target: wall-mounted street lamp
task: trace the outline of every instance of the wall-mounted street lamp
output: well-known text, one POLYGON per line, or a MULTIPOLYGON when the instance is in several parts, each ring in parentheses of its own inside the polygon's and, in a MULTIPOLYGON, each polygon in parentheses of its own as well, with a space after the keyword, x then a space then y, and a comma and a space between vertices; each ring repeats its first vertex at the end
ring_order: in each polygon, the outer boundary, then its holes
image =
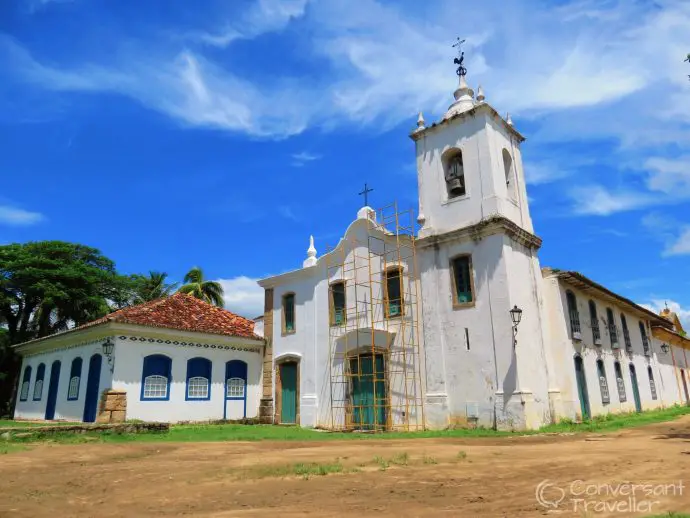
POLYGON ((517 339, 516 338, 518 330, 518 326, 521 321, 523 311, 516 305, 510 311, 511 318, 513 325, 513 346, 515 347, 517 343, 517 339))
POLYGON ((660 347, 662 347, 661 348, 665 355, 666 354, 669 352, 670 348, 670 346, 666 343, 662 343, 660 347))
POLYGON ((102 345, 103 354, 106 356, 110 368, 111 374, 114 370, 114 360, 113 358, 114 344, 109 337, 108 337, 102 345))

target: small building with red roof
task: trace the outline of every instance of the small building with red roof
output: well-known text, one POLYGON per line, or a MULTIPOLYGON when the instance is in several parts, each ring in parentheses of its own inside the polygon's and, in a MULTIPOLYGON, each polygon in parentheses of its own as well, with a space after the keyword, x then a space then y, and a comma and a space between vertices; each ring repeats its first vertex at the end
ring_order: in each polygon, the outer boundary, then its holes
POLYGON ((99 422, 120 422, 131 419, 160 422, 198 421, 257 417, 261 394, 262 364, 265 342, 255 331, 253 321, 185 294, 179 294, 119 310, 86 324, 46 337, 19 344, 14 349, 23 358, 15 418, 99 422))

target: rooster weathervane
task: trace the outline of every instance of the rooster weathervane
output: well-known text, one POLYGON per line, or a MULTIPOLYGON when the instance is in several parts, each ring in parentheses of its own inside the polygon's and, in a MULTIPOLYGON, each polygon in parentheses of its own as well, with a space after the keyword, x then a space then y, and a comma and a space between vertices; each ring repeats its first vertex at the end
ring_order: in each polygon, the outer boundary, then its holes
POLYGON ((467 69, 463 66, 464 60, 464 52, 461 48, 462 44, 467 40, 464 39, 462 40, 458 37, 456 42, 452 45, 453 49, 457 47, 458 51, 458 57, 454 58, 454 64, 458 65, 456 72, 458 76, 465 76, 467 73, 467 69))

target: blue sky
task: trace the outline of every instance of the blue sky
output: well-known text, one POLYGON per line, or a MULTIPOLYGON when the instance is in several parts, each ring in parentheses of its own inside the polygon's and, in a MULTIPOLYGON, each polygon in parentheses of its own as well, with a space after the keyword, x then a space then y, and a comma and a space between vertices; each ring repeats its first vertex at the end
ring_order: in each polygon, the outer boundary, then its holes
POLYGON ((371 205, 380 206, 396 200, 404 207, 417 207, 413 142, 407 136, 422 109, 428 121, 437 119, 449 105, 456 80, 450 46, 458 34, 465 38, 469 83, 483 85, 488 101, 502 113, 510 112, 517 128, 527 136, 523 153, 536 232, 545 240, 540 255, 542 265, 577 270, 639 302, 657 309, 665 301, 690 319, 690 66, 682 61, 690 49, 690 5, 684 0, 648 1, 502 1, 248 0, 237 1, 137 0, 13 0, 0 3, 0 162, 0 243, 57 238, 99 247, 124 272, 166 271, 177 280, 193 265, 201 265, 209 278, 224 280, 229 308, 250 315, 260 312, 262 295, 254 279, 301 266, 312 233, 319 253, 335 244, 362 202, 357 194, 366 180, 374 189, 371 205))

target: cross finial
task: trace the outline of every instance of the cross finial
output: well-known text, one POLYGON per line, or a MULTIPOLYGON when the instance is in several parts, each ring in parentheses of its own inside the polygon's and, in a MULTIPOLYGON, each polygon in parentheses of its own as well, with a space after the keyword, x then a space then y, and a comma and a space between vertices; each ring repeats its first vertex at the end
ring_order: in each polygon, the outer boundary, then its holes
POLYGON ((368 193, 372 192, 375 189, 372 189, 368 188, 368 185, 365 181, 364 190, 358 194, 364 196, 364 206, 369 206, 368 201, 368 193))
POLYGON ((467 74, 467 70, 464 66, 464 53, 461 49, 462 44, 467 40, 464 39, 462 40, 458 37, 456 41, 451 47, 457 47, 458 53, 458 57, 454 58, 454 64, 458 65, 456 72, 458 76, 464 76, 467 74))

